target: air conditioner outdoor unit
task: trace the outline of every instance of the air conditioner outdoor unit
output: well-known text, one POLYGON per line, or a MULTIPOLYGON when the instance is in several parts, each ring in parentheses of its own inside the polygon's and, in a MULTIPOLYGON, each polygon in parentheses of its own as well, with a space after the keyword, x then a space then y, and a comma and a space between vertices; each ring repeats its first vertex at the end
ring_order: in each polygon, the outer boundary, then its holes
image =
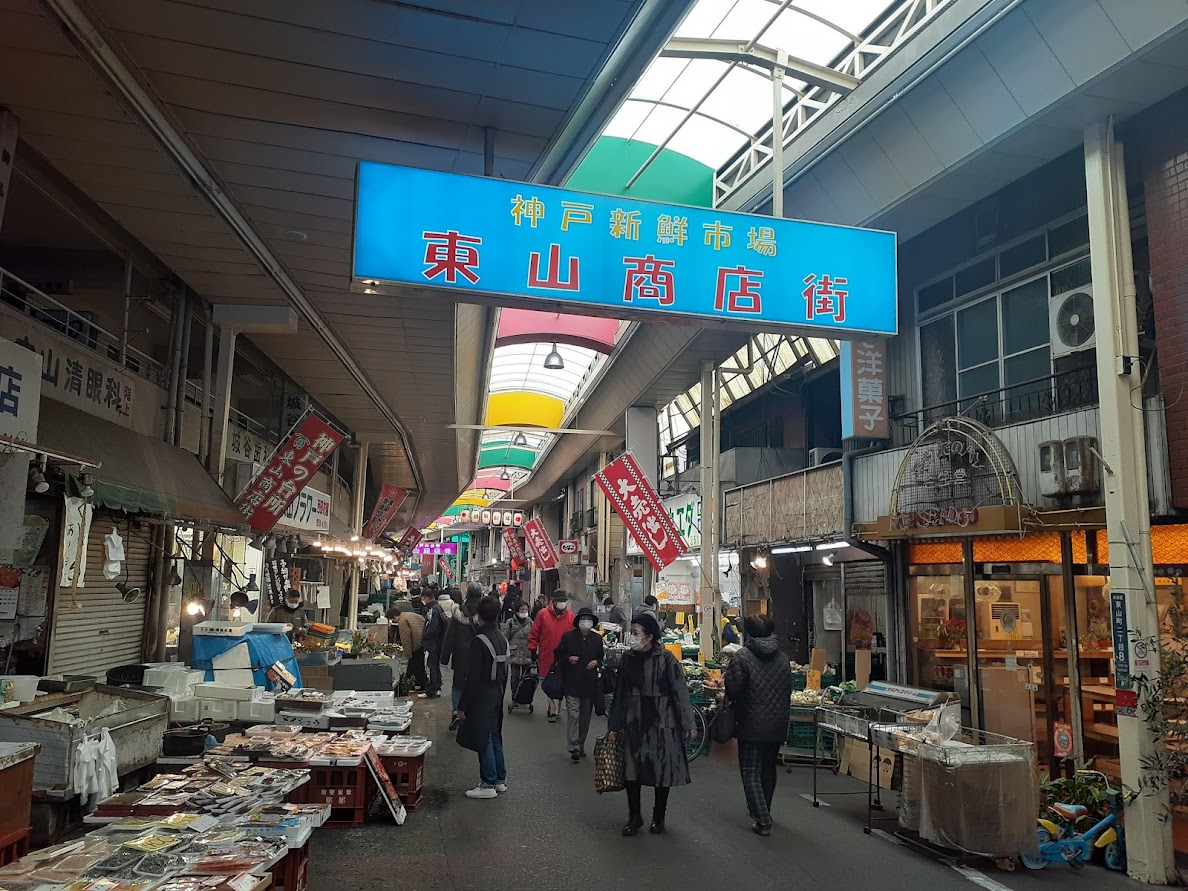
POLYGON ((828 447, 818 447, 809 450, 808 454, 809 466, 814 467, 827 463, 841 459, 843 454, 840 449, 828 447))
POLYGON ((1051 356, 1056 358, 1084 350, 1092 349, 1095 345, 1095 326, 1092 285, 1084 286, 1052 297, 1049 305, 1050 313, 1051 356))
POLYGON ((1045 441, 1039 444, 1039 470, 1040 494, 1047 497, 1057 497, 1087 494, 1099 492, 1101 487, 1099 463, 1093 453, 1097 444, 1096 438, 1091 436, 1078 436, 1060 440, 1045 441))

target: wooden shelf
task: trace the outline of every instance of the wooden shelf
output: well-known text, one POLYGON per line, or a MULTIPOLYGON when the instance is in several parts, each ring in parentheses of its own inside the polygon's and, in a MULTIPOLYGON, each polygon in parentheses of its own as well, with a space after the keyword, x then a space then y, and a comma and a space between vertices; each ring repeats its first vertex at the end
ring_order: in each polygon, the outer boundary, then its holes
POLYGON ((1116 744, 1119 742, 1119 731, 1117 727, 1112 725, 1097 723, 1084 725, 1083 734, 1085 737, 1104 741, 1116 744))

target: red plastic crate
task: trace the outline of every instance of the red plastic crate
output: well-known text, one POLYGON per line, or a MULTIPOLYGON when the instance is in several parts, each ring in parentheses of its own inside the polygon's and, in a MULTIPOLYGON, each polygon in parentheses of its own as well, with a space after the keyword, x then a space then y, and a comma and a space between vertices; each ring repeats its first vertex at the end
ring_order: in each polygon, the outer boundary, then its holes
POLYGON ((17 861, 30 852, 30 827, 0 827, 0 866, 5 866, 17 861))
POLYGON ((318 804, 329 801, 333 809, 357 809, 367 804, 367 792, 370 781, 368 770, 365 764, 351 767, 312 767, 309 787, 308 802, 318 804))
POLYGON ((396 792, 402 796, 409 793, 419 793, 423 788, 424 780, 425 754, 413 757, 403 756, 390 756, 382 759, 385 769, 396 792))
POLYGON ((291 850, 285 856, 272 870, 273 880, 273 891, 307 891, 308 883, 309 848, 308 843, 299 848, 291 850))
POLYGON ((401 793, 401 799, 406 809, 410 811, 416 811, 423 802, 424 793, 422 789, 417 792, 401 793))

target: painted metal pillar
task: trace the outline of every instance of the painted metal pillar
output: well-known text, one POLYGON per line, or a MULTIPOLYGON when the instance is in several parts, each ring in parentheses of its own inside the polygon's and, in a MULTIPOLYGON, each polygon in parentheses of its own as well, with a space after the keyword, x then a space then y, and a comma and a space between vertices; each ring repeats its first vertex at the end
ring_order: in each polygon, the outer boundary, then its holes
POLYGON ((211 447, 207 467, 221 487, 224 483, 223 479, 226 463, 226 448, 231 400, 231 394, 236 342, 238 331, 234 327, 223 326, 220 330, 218 358, 217 362, 211 436, 211 447))
POLYGON ((773 178, 773 217, 783 218, 784 211, 783 114, 783 90, 787 53, 783 50, 777 50, 777 64, 772 70, 773 100, 773 116, 772 121, 773 133, 772 156, 773 178))
MULTIPOLYGON (((361 536, 362 531, 368 450, 368 443, 362 442, 358 448, 352 494, 353 498, 351 521, 351 528, 354 535, 361 536)), ((356 630, 359 601, 359 593, 361 577, 358 560, 354 559, 352 563, 348 594, 349 609, 348 616, 348 627, 352 630, 356 630)))
POLYGON ((700 560, 700 582, 697 600, 701 656, 708 660, 713 654, 714 617, 716 613, 717 555, 714 534, 718 522, 715 486, 719 456, 719 441, 716 437, 717 378, 713 362, 704 361, 701 370, 701 398, 700 415, 701 447, 701 524, 702 534, 700 560))
MULTIPOLYGON (((1115 140, 1112 120, 1091 125, 1085 131, 1085 167, 1097 344, 1096 355, 1100 410, 1101 447, 1112 596, 1123 595, 1132 652, 1134 638, 1159 640, 1159 624, 1154 591, 1144 424, 1140 394, 1144 372, 1139 360, 1135 285, 1122 144, 1115 140)), ((1164 885, 1175 877, 1171 821, 1163 819, 1170 803, 1164 776, 1157 790, 1147 789, 1126 808, 1126 837, 1129 875, 1137 881, 1164 885)), ((1145 721, 1141 702, 1137 716, 1118 716, 1122 781, 1129 789, 1143 788, 1144 764, 1157 756, 1156 743, 1145 721)), ((1119 689, 1134 687, 1142 691, 1146 682, 1155 683, 1161 674, 1160 650, 1153 645, 1141 663, 1135 652, 1130 660, 1131 675, 1116 678, 1119 689)))
MULTIPOLYGON (((611 555, 610 536, 611 518, 610 520, 611 509, 609 501, 599 487, 594 487, 595 497, 598 553, 596 585, 609 583, 610 579, 611 555)), ((603 469, 610 461, 609 455, 604 452, 599 452, 598 465, 599 470, 603 469)), ((588 592, 582 592, 589 597, 594 597, 588 592)))

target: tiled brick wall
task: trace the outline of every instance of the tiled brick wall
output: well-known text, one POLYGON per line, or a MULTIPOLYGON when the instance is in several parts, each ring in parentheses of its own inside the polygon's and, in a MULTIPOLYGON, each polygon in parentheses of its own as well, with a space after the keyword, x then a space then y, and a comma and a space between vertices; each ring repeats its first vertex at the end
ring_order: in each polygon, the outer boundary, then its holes
POLYGON ((1144 182, 1160 386, 1167 405, 1166 418, 1174 506, 1188 509, 1188 92, 1181 92, 1148 110, 1127 129, 1128 157, 1137 162, 1144 182))

